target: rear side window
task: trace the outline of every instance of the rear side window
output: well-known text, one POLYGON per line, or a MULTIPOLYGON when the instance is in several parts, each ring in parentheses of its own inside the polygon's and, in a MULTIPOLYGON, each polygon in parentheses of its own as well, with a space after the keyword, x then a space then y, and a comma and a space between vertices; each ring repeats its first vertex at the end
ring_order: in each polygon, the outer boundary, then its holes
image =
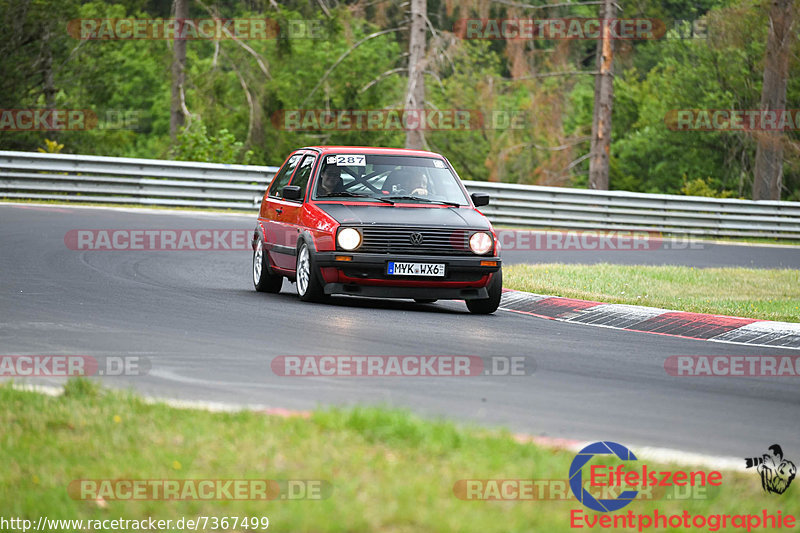
POLYGON ((301 189, 301 195, 304 199, 307 186, 315 160, 315 156, 311 155, 306 155, 299 167, 294 177, 290 183, 294 186, 299 186, 301 189))
POLYGON ((297 164, 302 156, 299 153, 290 158, 274 179, 269 189, 268 194, 271 197, 279 198, 282 188, 287 185, 297 164))

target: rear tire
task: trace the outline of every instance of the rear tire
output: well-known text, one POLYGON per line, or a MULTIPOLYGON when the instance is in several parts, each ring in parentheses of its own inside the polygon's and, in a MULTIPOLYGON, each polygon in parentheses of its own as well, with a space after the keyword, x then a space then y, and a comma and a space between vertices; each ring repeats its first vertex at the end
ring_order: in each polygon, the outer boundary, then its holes
POLYGON ((434 303, 439 300, 435 299, 430 299, 416 298, 413 300, 417 303, 422 304, 429 304, 434 303))
POLYGON ((323 300, 327 296, 324 292, 323 286, 319 278, 319 273, 307 244, 303 242, 300 247, 297 254, 296 269, 296 286, 298 295, 301 300, 313 302, 323 300))
POLYGON ((260 292, 275 293, 279 293, 282 287, 283 280, 283 276, 273 273, 270 268, 266 252, 264 248, 262 239, 259 235, 253 255, 253 280, 256 291, 260 292))
POLYGON ((476 299, 466 300, 466 304, 469 311, 474 314, 490 314, 495 312, 499 306, 502 294, 502 270, 498 270, 493 276, 487 287, 489 297, 485 299, 476 299))

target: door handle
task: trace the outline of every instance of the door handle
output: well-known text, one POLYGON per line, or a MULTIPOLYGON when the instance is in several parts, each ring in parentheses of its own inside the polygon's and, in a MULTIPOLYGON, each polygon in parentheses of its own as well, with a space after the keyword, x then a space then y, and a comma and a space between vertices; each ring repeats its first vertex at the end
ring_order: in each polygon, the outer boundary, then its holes
POLYGON ((276 208, 276 212, 279 214, 280 214, 284 211, 280 208, 276 208))

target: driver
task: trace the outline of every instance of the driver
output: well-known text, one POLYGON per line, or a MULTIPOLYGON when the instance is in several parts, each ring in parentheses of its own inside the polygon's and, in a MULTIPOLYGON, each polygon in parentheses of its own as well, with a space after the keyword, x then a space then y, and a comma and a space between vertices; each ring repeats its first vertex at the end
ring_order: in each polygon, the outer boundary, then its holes
POLYGON ((318 192, 318 196, 330 196, 336 193, 345 191, 341 177, 341 171, 338 166, 328 165, 323 172, 320 181, 318 192))
POLYGON ((415 196, 426 196, 429 194, 428 189, 428 178, 424 173, 420 172, 418 173, 414 173, 409 183, 409 187, 411 191, 410 195, 415 196))

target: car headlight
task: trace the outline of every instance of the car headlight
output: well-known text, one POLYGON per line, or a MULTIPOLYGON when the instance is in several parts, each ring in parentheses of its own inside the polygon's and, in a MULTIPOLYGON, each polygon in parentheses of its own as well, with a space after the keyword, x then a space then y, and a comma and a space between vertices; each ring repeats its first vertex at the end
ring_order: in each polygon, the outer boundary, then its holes
POLYGON ((342 249, 350 251, 359 247, 362 239, 360 232, 353 228, 345 228, 338 232, 337 240, 338 244, 342 249))
POLYGON ((490 234, 483 232, 477 232, 472 235, 469 240, 470 248, 473 252, 479 255, 483 255, 489 252, 492 248, 493 244, 493 240, 490 234))

